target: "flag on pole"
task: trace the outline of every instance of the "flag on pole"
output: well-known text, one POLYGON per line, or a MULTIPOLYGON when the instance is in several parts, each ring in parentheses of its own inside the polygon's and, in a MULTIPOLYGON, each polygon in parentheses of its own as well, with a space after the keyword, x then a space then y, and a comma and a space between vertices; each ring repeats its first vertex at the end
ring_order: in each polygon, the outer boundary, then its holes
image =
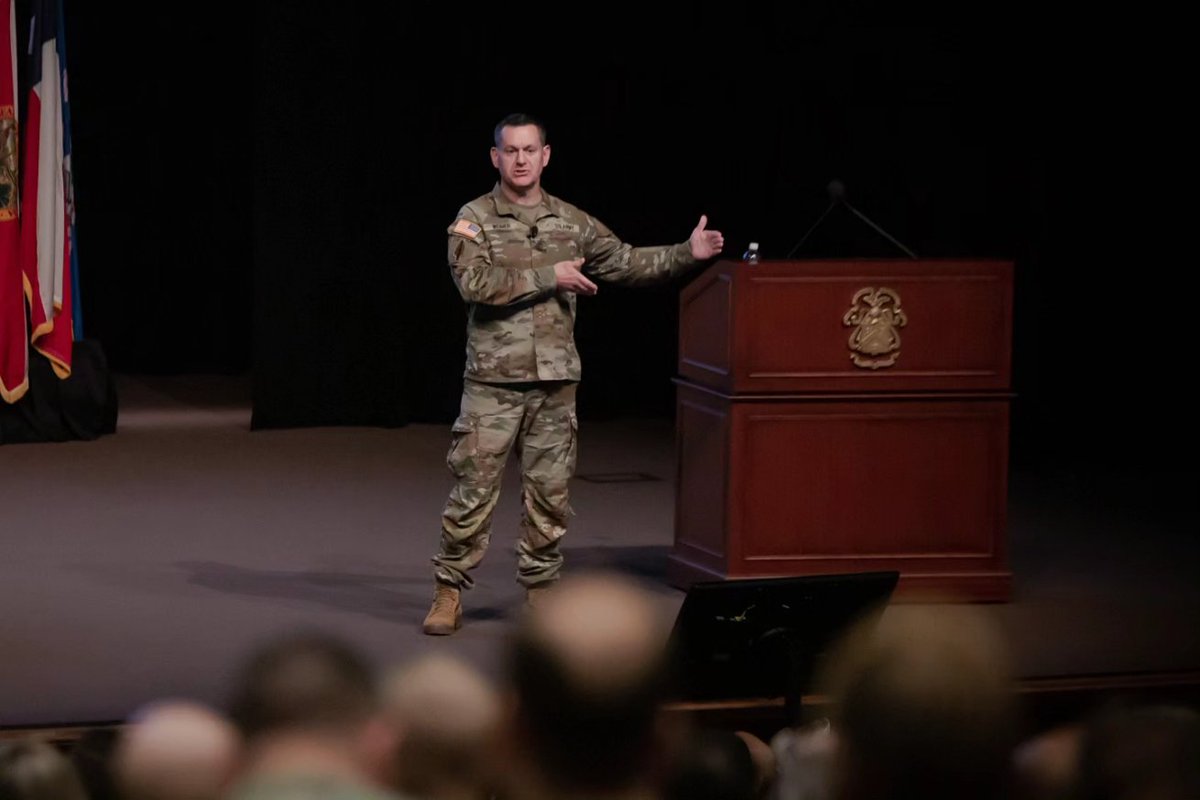
POLYGON ((0 0, 0 400, 12 404, 24 395, 28 387, 28 354, 27 325, 20 256, 20 234, 18 208, 18 140, 19 122, 17 93, 15 0, 0 0))
POLYGON ((28 55, 30 88, 27 103, 21 203, 21 261, 24 289, 28 300, 34 348, 47 357, 60 378, 70 376, 72 343, 77 338, 72 314, 76 291, 72 261, 74 211, 71 172, 67 85, 61 0, 33 0, 28 55))

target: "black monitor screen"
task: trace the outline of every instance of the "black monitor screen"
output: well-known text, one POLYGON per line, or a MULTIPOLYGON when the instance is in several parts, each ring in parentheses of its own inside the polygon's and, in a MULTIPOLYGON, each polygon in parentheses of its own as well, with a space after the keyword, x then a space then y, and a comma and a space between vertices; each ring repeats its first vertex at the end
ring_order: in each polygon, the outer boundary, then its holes
POLYGON ((828 647, 860 619, 883 610, 899 579, 898 571, 863 573, 703 582, 692 585, 677 616, 671 638, 676 700, 705 700, 783 696, 791 690, 808 690, 813 670, 828 647))

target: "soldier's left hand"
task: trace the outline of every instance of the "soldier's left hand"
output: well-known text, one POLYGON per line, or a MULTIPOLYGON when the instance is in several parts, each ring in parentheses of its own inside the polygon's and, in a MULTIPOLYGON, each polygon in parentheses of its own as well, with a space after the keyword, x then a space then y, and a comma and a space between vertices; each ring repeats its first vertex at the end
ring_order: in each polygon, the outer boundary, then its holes
POLYGON ((724 242, 722 234, 718 231, 706 230, 707 222, 707 215, 702 215, 696 228, 692 231, 689 241, 692 256, 699 261, 711 258, 717 255, 722 251, 724 242))

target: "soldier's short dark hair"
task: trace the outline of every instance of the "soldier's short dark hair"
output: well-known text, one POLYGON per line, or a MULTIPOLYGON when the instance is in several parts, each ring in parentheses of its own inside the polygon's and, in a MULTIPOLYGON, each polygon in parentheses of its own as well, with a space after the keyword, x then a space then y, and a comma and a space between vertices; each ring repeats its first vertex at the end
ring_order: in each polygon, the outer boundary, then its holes
POLYGON ((493 139, 496 147, 500 147, 502 131, 505 127, 517 127, 529 125, 535 125, 538 129, 542 145, 545 146, 548 142, 547 132, 544 124, 538 119, 523 113, 512 113, 503 118, 495 127, 493 139))
POLYGON ((344 641, 322 634, 305 632, 276 639, 255 652, 243 668, 236 685, 230 711, 231 717, 247 738, 280 731, 346 729, 367 721, 376 708, 376 687, 372 670, 362 655, 344 641))

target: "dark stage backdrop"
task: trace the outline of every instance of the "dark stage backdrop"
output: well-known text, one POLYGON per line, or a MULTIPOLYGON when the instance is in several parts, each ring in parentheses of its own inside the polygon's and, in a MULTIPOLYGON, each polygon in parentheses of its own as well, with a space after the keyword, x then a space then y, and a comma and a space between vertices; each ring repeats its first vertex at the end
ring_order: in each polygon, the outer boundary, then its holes
MULTIPOLYGON (((73 155, 84 327, 87 337, 101 344, 114 371, 167 374, 198 372, 237 374, 249 370, 252 359, 251 229, 252 93, 249 89, 253 45, 251 25, 213 6, 185 3, 99 3, 86 0, 64 0, 73 139, 73 155)), ((23 49, 29 1, 22 0, 18 39, 23 49)))
MULTIPOLYGON (((1166 193, 1182 173, 1182 56, 1165 25, 1144 31, 1127 21, 1055 20, 1016 7, 937 10, 838 2, 722 4, 648 16, 644 6, 419 7, 348 1, 320 11, 275 0, 260 0, 251 19, 209 7, 175 6, 149 17, 71 2, 84 305, 117 370, 240 371, 253 362, 255 428, 450 420, 461 389, 465 314, 445 263, 445 230, 462 203, 490 189, 496 178, 486 155, 494 122, 514 109, 543 116, 554 148, 545 188, 591 212, 635 245, 681 241, 703 212, 724 232, 731 257, 756 239, 768 258, 783 256, 826 207, 826 183, 840 177, 856 206, 923 256, 1002 256, 1017 260, 1014 457, 1152 466, 1185 461, 1195 437, 1182 381, 1193 358, 1187 302, 1194 242, 1177 246, 1170 233, 1186 229, 1187 211, 1166 193)), ((638 291, 607 287, 579 304, 578 339, 584 363, 579 412, 586 418, 672 414, 678 291, 694 274, 671 285, 638 291)), ((800 255, 891 255, 891 246, 847 214, 834 213, 800 255)))

